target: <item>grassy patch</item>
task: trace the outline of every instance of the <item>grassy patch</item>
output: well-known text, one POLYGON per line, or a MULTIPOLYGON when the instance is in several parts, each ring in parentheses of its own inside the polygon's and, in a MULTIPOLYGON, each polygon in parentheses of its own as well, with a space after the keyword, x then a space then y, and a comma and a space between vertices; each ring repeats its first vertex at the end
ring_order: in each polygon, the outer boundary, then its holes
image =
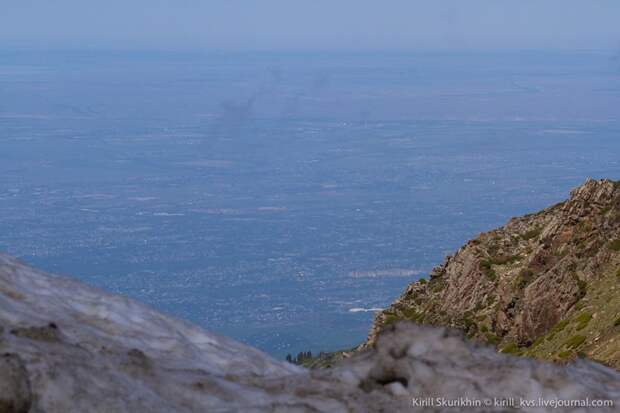
POLYGON ((429 287, 431 291, 431 292, 436 293, 444 289, 445 287, 445 281, 440 277, 435 277, 437 278, 432 278, 429 282, 429 287))
POLYGON ((501 353, 510 354, 519 354, 521 350, 520 349, 516 343, 508 343, 508 344, 501 348, 500 351, 501 353))
POLYGON ((552 331, 555 332, 559 332, 563 330, 569 323, 569 320, 561 320, 553 327, 552 331))
POLYGON ((576 330, 580 330, 586 327, 592 318, 592 314, 585 312, 587 313, 583 313, 576 317, 575 321, 577 322, 576 330))
POLYGON ((489 344, 494 345, 498 345, 501 340, 499 337, 494 334, 490 332, 485 334, 485 339, 489 344))
POLYGON ((409 320, 413 321, 417 323, 423 323, 425 316, 424 312, 419 312, 414 309, 410 308, 407 308, 402 311, 405 318, 409 320))
POLYGON ((532 239, 536 239, 540 236, 541 232, 542 232, 540 228, 535 228, 533 229, 528 231, 521 235, 521 237, 522 239, 527 241, 532 239))
POLYGON ((416 310, 412 308, 406 308, 402 310, 403 315, 404 313, 405 318, 412 318, 417 317, 417 313, 418 314, 416 310))
POLYGON ((618 239, 611 241, 609 244, 609 248, 613 250, 614 251, 620 251, 620 239, 618 239))
POLYGON ((572 353, 574 352, 569 350, 567 351, 563 351, 559 353, 558 354, 558 358, 562 360, 565 360, 571 358, 574 353, 572 353))
POLYGON ((575 349, 582 345, 585 341, 586 340, 586 336, 580 335, 575 335, 567 340, 564 344, 568 349, 575 349))
POLYGON ((560 332, 569 324, 569 320, 561 320, 551 329, 549 334, 545 337, 547 341, 552 341, 555 337, 556 334, 560 332))
POLYGON ((545 338, 544 336, 540 336, 531 344, 529 348, 532 349, 536 348, 538 346, 542 343, 544 342, 545 338))
POLYGON ((391 324, 392 324, 399 320, 399 317, 394 314, 386 314, 384 318, 384 324, 388 325, 391 324))
POLYGON ((483 274, 489 279, 494 282, 497 278, 497 273, 493 270, 492 266, 492 262, 489 260, 484 260, 480 262, 480 269, 483 274))

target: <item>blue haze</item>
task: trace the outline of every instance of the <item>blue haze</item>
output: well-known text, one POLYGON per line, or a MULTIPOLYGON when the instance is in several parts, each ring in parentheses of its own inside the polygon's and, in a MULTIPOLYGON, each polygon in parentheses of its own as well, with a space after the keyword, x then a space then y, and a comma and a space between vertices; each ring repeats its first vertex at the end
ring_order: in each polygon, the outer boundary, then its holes
POLYGON ((355 345, 365 338, 373 313, 353 310, 386 306, 410 282, 425 274, 469 238, 506 222, 510 217, 538 210, 561 200, 588 176, 620 179, 620 61, 608 52, 460 52, 430 53, 201 53, 2 52, 0 61, 0 249, 50 271, 71 274, 100 287, 140 299, 164 311, 257 346, 279 357, 302 350, 332 350, 355 345))
POLYGON ((159 50, 345 50, 436 50, 611 49, 620 47, 620 3, 616 0, 519 0, 509 1, 487 0, 392 0, 385 2, 370 0, 153 0, 109 0, 102 2, 75 0, 3 0, 0 15, 0 48, 68 49, 159 50))

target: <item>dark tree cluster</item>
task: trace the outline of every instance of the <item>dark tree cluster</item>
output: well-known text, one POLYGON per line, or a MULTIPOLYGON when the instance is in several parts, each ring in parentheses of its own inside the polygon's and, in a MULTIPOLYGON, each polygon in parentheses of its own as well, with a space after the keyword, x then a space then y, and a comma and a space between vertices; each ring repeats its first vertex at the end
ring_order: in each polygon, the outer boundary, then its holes
POLYGON ((289 353, 286 357, 286 361, 287 361, 294 364, 300 365, 307 361, 311 360, 312 358, 312 354, 311 350, 306 352, 299 352, 296 357, 294 357, 290 354, 289 353))

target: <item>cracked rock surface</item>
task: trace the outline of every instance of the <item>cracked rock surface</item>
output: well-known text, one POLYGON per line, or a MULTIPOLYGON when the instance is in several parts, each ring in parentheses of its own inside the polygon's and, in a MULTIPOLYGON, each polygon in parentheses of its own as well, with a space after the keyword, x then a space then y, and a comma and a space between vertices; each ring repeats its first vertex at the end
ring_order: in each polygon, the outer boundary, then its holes
MULTIPOLYGON (((399 323, 388 327, 377 339, 375 349, 356 355, 334 369, 309 371, 273 359, 259 351, 162 314, 142 304, 89 287, 71 279, 54 276, 33 269, 8 256, 0 255, 0 413, 173 412, 325 412, 507 411, 511 409, 475 407, 464 409, 412 406, 412 398, 478 399, 512 397, 559 399, 608 399, 620 406, 620 374, 595 363, 581 361, 563 366, 497 354, 494 350, 468 341, 452 330, 399 323)), ((613 406, 595 411, 617 411, 613 406)), ((546 411, 541 408, 529 411, 546 411)))

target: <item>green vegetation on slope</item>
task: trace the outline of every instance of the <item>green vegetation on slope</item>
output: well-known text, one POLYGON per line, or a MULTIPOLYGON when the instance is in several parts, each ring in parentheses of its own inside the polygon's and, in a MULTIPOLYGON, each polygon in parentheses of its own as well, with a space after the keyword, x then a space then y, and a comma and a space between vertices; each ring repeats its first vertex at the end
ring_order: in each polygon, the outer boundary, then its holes
POLYGON ((588 357, 620 369, 620 226, 620 183, 604 180, 590 180, 573 191, 570 199, 539 212, 510 220, 505 226, 482 234, 464 245, 454 255, 448 256, 443 264, 433 270, 428 281, 411 284, 399 299, 377 317, 365 346, 371 345, 382 326, 404 320, 427 324, 451 326, 463 330, 468 337, 496 346, 501 352, 559 361, 567 361, 579 356, 588 357))
POLYGON ((533 357, 560 361, 569 360, 579 356, 584 356, 616 368, 620 367, 620 288, 615 271, 610 271, 607 275, 592 283, 588 292, 564 319, 557 323, 547 334, 540 337, 525 351, 524 355, 533 357))

